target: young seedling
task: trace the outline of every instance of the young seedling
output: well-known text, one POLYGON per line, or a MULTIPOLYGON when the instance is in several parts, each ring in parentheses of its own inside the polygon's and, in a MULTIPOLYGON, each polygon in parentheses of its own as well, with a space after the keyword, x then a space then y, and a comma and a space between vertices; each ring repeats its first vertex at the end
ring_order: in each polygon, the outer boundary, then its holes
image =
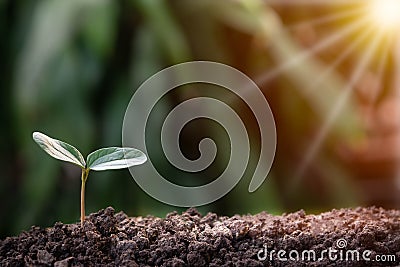
POLYGON ((72 163, 82 168, 81 179, 81 224, 82 226, 85 219, 85 184, 90 170, 98 171, 127 168, 144 163, 147 159, 146 155, 139 150, 132 148, 111 147, 99 149, 89 154, 86 163, 81 153, 73 146, 59 140, 54 139, 39 132, 33 132, 33 140, 47 153, 54 158, 64 161, 72 163))

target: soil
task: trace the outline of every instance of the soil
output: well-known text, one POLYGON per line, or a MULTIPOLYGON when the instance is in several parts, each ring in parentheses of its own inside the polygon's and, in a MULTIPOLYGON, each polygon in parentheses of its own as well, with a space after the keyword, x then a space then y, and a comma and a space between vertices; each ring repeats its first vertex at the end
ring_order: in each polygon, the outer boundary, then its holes
POLYGON ((180 215, 176 212, 168 214, 165 218, 149 217, 137 217, 131 218, 121 212, 115 213, 113 208, 109 207, 87 217, 82 228, 79 223, 73 224, 56 223, 52 228, 34 227, 16 237, 9 237, 0 241, 0 266, 7 266, 180 266, 400 266, 400 210, 385 210, 379 207, 334 210, 318 215, 306 215, 304 211, 278 216, 271 215, 264 212, 260 214, 228 217, 220 217, 213 213, 203 216, 194 209, 190 209, 180 215), (312 249, 316 254, 316 259, 306 256, 312 249), (377 255, 386 262, 378 261, 377 255), (355 257, 357 252, 360 258, 355 257))

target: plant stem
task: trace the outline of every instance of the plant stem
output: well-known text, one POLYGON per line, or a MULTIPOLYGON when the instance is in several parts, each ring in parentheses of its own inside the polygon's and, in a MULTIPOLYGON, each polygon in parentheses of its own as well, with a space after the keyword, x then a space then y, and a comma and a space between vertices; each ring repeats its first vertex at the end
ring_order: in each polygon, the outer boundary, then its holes
POLYGON ((83 226, 83 223, 85 219, 85 184, 89 173, 89 169, 83 169, 82 167, 81 184, 81 226, 83 226))

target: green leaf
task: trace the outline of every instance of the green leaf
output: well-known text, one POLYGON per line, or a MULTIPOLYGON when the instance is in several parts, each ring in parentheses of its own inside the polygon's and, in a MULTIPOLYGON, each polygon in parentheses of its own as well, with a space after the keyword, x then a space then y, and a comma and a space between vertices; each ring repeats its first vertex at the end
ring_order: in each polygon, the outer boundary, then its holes
POLYGON ((51 156, 57 159, 64 161, 70 162, 84 168, 86 164, 84 159, 80 152, 74 147, 66 143, 56 139, 51 138, 43 133, 38 132, 34 132, 33 137, 34 141, 46 152, 51 156))
POLYGON ((128 148, 110 147, 108 148, 103 148, 95 151, 88 155, 87 160, 87 165, 89 169, 99 171, 105 170, 116 169, 128 168, 132 166, 137 165, 144 163, 147 159, 145 154, 139 150, 132 148, 128 148))

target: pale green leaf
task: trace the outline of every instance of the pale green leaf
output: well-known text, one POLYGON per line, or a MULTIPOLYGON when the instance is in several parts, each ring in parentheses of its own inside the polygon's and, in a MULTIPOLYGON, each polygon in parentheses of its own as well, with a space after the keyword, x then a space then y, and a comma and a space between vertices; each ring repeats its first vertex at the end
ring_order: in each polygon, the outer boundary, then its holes
POLYGON ((80 152, 74 147, 66 143, 56 139, 54 139, 42 133, 38 132, 34 132, 33 137, 34 141, 46 152, 51 156, 57 159, 64 161, 70 162, 84 168, 86 164, 84 159, 80 152))
POLYGON ((132 166, 137 165, 144 163, 147 159, 145 154, 139 150, 132 148, 108 147, 110 148, 103 148, 95 151, 88 155, 87 160, 87 165, 89 169, 99 171, 104 170, 117 169, 128 168, 132 166))

